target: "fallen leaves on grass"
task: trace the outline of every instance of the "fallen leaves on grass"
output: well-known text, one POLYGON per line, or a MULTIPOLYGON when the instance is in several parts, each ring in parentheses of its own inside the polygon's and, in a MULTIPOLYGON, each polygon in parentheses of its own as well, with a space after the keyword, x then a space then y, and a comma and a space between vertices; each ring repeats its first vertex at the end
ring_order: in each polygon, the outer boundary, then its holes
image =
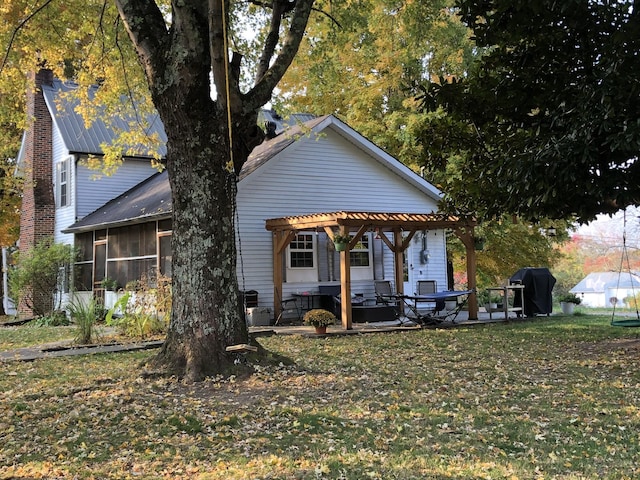
POLYGON ((264 347, 295 359, 296 366, 261 366, 247 379, 217 378, 189 386, 174 378, 139 379, 136 366, 148 353, 143 352, 56 359, 0 367, 0 477, 56 478, 287 479, 426 479, 637 478, 640 378, 638 357, 626 357, 618 351, 589 353, 587 346, 621 333, 603 329, 593 320, 594 329, 576 327, 577 332, 548 319, 519 325, 316 339, 277 336, 261 339, 264 347))

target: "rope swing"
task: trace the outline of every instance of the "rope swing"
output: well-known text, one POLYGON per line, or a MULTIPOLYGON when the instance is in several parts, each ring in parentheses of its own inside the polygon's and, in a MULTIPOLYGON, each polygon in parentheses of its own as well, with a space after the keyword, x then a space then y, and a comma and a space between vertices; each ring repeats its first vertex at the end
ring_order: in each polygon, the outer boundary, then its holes
POLYGON ((619 289, 623 266, 626 260, 627 271, 629 274, 629 278, 633 299, 632 303, 636 310, 636 318, 626 318, 622 319, 620 318, 616 319, 615 316, 617 301, 613 303, 613 309, 611 321, 611 326, 622 327, 640 327, 640 314, 636 300, 636 293, 634 283, 634 278, 631 271, 627 245, 626 240, 626 211, 625 209, 623 220, 623 244, 622 255, 619 268, 616 289, 617 291, 619 289))

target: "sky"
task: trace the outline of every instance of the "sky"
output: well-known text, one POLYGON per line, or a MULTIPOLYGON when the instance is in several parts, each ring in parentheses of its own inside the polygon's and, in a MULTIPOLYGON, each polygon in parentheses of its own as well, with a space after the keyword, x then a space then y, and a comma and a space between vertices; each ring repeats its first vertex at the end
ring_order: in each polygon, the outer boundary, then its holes
POLYGON ((610 246, 623 246, 623 234, 626 238, 626 243, 627 247, 636 248, 640 248, 640 207, 628 207, 625 212, 621 211, 611 217, 607 215, 599 215, 596 220, 585 225, 579 227, 573 235, 578 235, 584 238, 600 242, 610 246))

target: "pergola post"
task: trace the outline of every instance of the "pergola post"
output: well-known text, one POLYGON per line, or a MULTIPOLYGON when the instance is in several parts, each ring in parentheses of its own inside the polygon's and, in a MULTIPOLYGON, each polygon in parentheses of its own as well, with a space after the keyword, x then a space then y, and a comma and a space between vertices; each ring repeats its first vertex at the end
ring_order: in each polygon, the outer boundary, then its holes
MULTIPOLYGON (((341 317, 342 327, 346 330, 352 329, 351 279, 350 257, 351 241, 346 245, 346 249, 340 252, 340 266, 341 288, 341 295, 340 299, 341 309, 341 317)), ((340 230, 340 235, 349 236, 349 230, 343 227, 340 230)))
POLYGON ((478 316, 478 305, 476 289, 476 273, 477 275, 476 266, 476 254, 473 230, 473 226, 462 229, 456 229, 455 232, 458 237, 462 242, 465 247, 466 253, 467 281, 468 289, 474 291, 469 295, 468 302, 468 314, 470 320, 477 320, 478 316))
POLYGON ((393 251, 394 255, 395 285, 396 294, 400 295, 404 294, 404 271, 403 264, 404 266, 403 257, 403 240, 402 231, 398 230, 394 230, 394 246, 393 251))
POLYGON ((283 261, 283 252, 296 234, 295 230, 284 231, 282 230, 273 230, 272 247, 273 271, 274 301, 274 318, 278 319, 282 311, 283 290, 283 273, 282 269, 283 261))

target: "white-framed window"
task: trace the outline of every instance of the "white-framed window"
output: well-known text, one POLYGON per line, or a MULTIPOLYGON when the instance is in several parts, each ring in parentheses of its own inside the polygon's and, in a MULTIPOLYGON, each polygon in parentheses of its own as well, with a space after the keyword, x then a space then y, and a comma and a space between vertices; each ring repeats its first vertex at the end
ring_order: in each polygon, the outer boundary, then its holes
POLYGON ((351 277, 352 280, 373 280, 373 259, 371 235, 370 233, 365 233, 350 251, 351 277))
POLYGON ((298 232, 287 248, 286 264, 286 282, 300 282, 317 281, 318 277, 316 256, 317 240, 314 232, 298 232))
POLYGON ((56 164, 56 206, 59 208, 71 205, 71 177, 72 161, 73 157, 68 157, 56 164))

